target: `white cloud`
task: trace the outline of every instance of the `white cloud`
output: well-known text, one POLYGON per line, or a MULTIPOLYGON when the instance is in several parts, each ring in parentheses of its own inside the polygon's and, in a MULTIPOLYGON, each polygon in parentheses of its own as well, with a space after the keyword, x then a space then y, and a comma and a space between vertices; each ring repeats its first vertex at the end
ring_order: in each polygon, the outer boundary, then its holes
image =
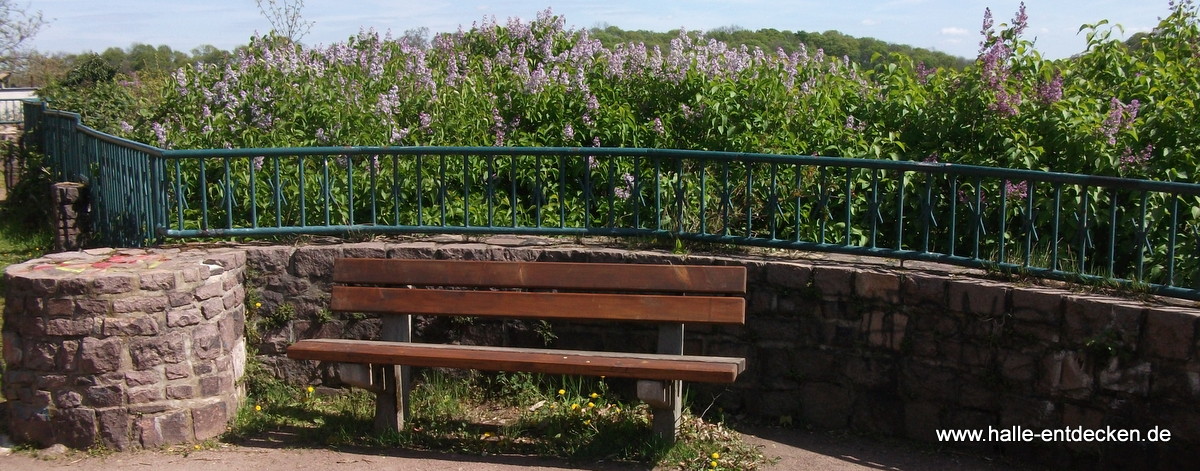
POLYGON ((965 29, 957 27, 945 27, 940 30, 942 35, 956 36, 960 36, 967 35, 968 31, 965 29))
POLYGON ((865 25, 866 26, 874 26, 880 24, 880 22, 881 21, 869 18, 867 19, 862 20, 861 24, 865 25))

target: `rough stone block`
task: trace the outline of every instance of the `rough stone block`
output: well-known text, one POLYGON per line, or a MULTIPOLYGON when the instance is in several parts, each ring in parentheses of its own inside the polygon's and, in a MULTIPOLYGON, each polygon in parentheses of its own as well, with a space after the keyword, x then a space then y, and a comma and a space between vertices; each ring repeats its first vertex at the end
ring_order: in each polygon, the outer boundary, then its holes
POLYGON ((190 384, 179 384, 177 385, 173 385, 167 386, 165 392, 168 399, 180 400, 185 399, 192 399, 195 395, 195 387, 190 384))
POLYGON ((246 264, 247 258, 246 251, 241 249, 217 249, 209 252, 208 256, 204 261, 205 264, 214 265, 218 265, 227 270, 231 270, 242 267, 246 264))
POLYGON ((168 306, 168 298, 164 296, 139 296, 112 300, 112 308, 115 313, 130 313, 134 312, 149 313, 153 313, 165 311, 168 306))
POLYGON ((244 288, 238 285, 226 293, 222 298, 223 309, 228 309, 241 304, 244 302, 245 296, 244 288))
POLYGON ((184 334, 177 332, 167 334, 154 337, 140 337, 133 340, 130 346, 130 357, 136 370, 143 370, 167 363, 179 363, 186 359, 185 342, 184 334))
POLYGON ((200 309, 192 307, 173 310, 168 311, 166 317, 168 327, 183 327, 197 324, 204 319, 203 315, 200 309))
POLYGON ((156 384, 161 382, 163 380, 163 376, 160 372, 153 370, 143 370, 141 371, 130 371, 125 373, 124 376, 125 383, 131 388, 136 387, 156 384))
POLYGON ((124 397, 124 391, 121 386, 113 385, 107 386, 95 386, 86 389, 84 396, 86 405, 98 408, 118 406, 122 404, 124 397))
POLYGON ((140 274, 139 279, 141 289, 149 291, 163 291, 175 289, 177 281, 175 273, 168 271, 153 271, 140 274))
POLYGON ((79 359, 79 370, 84 373, 102 373, 116 371, 121 366, 121 359, 122 343, 120 338, 99 339, 91 337, 87 337, 82 340, 79 359))
POLYGON ((900 275, 892 273, 884 273, 869 271, 859 271, 854 275, 855 285, 855 295, 873 301, 894 304, 900 302, 900 294, 901 282, 900 275))
POLYGON ((1042 361, 1042 376, 1039 380, 1039 389, 1056 395, 1060 394, 1075 398, 1087 397, 1093 389, 1094 381, 1085 364, 1085 359, 1080 353, 1071 351, 1058 351, 1045 356, 1042 361))
POLYGON ((808 287, 812 278, 812 267, 810 266, 791 263, 780 262, 771 264, 766 267, 766 279, 767 283, 777 287, 795 290, 808 287))
POLYGON ((57 342, 26 342, 26 350, 22 355, 24 361, 24 365, 27 369, 41 371, 49 371, 55 369, 57 364, 56 360, 61 344, 57 342))
POLYGON ((341 256, 341 248, 334 246, 305 246, 297 249, 292 257, 291 272, 296 276, 305 278, 328 280, 332 275, 333 260, 341 256))
POLYGON ((224 402, 217 402, 212 404, 193 409, 192 412, 192 419, 194 426, 194 435, 196 440, 204 440, 218 436, 225 431, 229 420, 229 413, 224 402))
POLYGON ((76 449, 86 449, 94 445, 96 438, 96 414, 94 410, 89 408, 71 408, 73 409, 59 410, 53 414, 51 421, 54 429, 55 441, 76 449))
POLYGON ((388 248, 384 242, 365 242, 363 243, 343 244, 343 256, 349 258, 386 258, 388 248))
POLYGON ((68 409, 82 406, 83 398, 78 392, 71 390, 63 390, 55 394, 54 401, 56 407, 60 409, 68 409))
POLYGON ((217 325, 209 323, 195 327, 192 331, 192 352, 195 357, 204 360, 210 360, 216 358, 221 352, 221 334, 217 325))
POLYGON ((122 451, 130 449, 129 433, 130 425, 129 414, 124 408, 114 408, 110 409, 96 410, 96 416, 98 424, 98 432, 100 443, 104 446, 115 450, 122 451))
POLYGON ((1098 382, 1101 389, 1136 396, 1146 396, 1150 390, 1151 363, 1143 361, 1122 361, 1118 358, 1112 358, 1107 367, 1098 373, 1098 382))
POLYGON ((4 331, 0 337, 3 341, 2 357, 8 368, 13 369, 21 367, 23 358, 22 343, 21 337, 16 332, 4 331))
POLYGON ((108 315, 112 306, 108 300, 94 299, 77 299, 75 302, 76 317, 104 317, 108 315))
POLYGON ((200 396, 214 396, 232 391, 233 387, 232 375, 228 372, 223 372, 213 375, 204 377, 200 379, 200 396))
POLYGON ((96 294, 113 294, 126 293, 138 288, 138 277, 129 273, 106 273, 108 274, 98 275, 92 280, 92 291, 96 294))
POLYGON ((1016 288, 1011 291, 1012 305, 1012 313, 1015 319, 1046 324, 1057 325, 1061 322, 1065 293, 1057 290, 1024 288, 1016 288))
POLYGON ((133 318, 106 318, 103 322, 103 334, 106 336, 149 336, 158 335, 160 331, 159 325, 157 320, 151 317, 142 316, 133 318))
POLYGON ((84 319, 50 319, 46 321, 45 328, 45 335, 71 337, 75 337, 91 335, 96 324, 95 318, 86 318, 84 319))
POLYGON ((224 289, 222 284, 219 279, 215 280, 210 280, 195 290, 195 300, 207 300, 224 294, 224 289))
POLYGON ((45 314, 51 317, 70 317, 74 314, 75 303, 73 299, 69 298, 54 298, 46 300, 45 305, 45 314))
POLYGON ((855 272, 854 268, 838 266, 824 266, 815 266, 812 270, 813 285, 818 291, 823 298, 828 299, 848 296, 852 294, 854 289, 853 278, 855 272))
POLYGON ((140 404, 160 401, 164 399, 164 389, 160 386, 150 386, 148 387, 134 388, 127 390, 129 404, 140 404))
POLYGON ((1141 351, 1157 357, 1171 359, 1186 360, 1190 357, 1193 347, 1198 317, 1196 311, 1166 308, 1151 308, 1146 311, 1145 333, 1141 340, 1141 351))
POLYGON ((948 290, 949 308, 954 311, 986 316, 994 316, 1002 314, 1006 311, 1009 287, 1003 285, 973 281, 956 280, 948 282, 948 290))
POLYGON ((1144 309, 1141 305, 1125 305, 1110 299, 1092 299, 1071 296, 1067 298, 1064 316, 1064 340, 1075 345, 1082 345, 1091 340, 1101 339, 1107 342, 1116 342, 1132 350, 1136 350, 1144 309))
POLYGON ((191 376, 191 366, 187 363, 178 363, 174 364, 168 364, 164 366, 164 375, 167 380, 173 380, 187 378, 191 376))
POLYGON ((194 298, 194 294, 188 292, 172 291, 167 293, 168 301, 170 307, 180 307, 192 305, 194 298))
POLYGON ((220 297, 206 300, 201 304, 201 309, 206 319, 210 319, 221 314, 225 311, 224 302, 220 297))
POLYGON ((79 353, 81 346, 81 341, 77 340, 68 340, 64 342, 59 350, 56 363, 59 371, 63 373, 72 372, 76 371, 78 367, 79 353))

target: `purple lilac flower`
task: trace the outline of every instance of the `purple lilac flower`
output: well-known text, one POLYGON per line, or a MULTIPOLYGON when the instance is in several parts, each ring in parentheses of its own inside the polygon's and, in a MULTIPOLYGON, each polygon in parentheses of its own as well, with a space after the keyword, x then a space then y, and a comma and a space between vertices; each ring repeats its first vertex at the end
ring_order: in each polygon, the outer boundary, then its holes
POLYGON ((929 77, 933 75, 936 71, 936 69, 929 69, 923 61, 917 64, 915 72, 917 77, 918 82, 922 84, 927 84, 929 80, 929 77))
POLYGON ((924 159, 923 158, 923 162, 930 163, 939 163, 939 157, 940 157, 939 153, 935 151, 930 154, 924 159))
POLYGON ((1119 161, 1119 168, 1122 173, 1131 171, 1144 169, 1148 166, 1151 159, 1151 155, 1154 149, 1153 145, 1148 145, 1139 152, 1134 153, 1130 147, 1126 147, 1119 161))
POLYGON ((1037 86, 1037 93, 1040 102, 1047 105, 1052 104, 1062 99, 1063 95, 1063 80, 1061 72, 1056 72, 1053 79, 1049 82, 1041 83, 1037 86))
POLYGON ((631 197, 635 178, 634 176, 628 173, 624 173, 621 177, 624 182, 624 186, 618 186, 614 188, 614 195, 623 199, 627 199, 631 197))
POLYGON ((1013 31, 1014 35, 1021 35, 1028 25, 1028 16, 1026 13, 1026 7, 1024 2, 1021 2, 1017 14, 1014 18, 1011 26, 1013 31))
POLYGON ((1004 185, 1005 187, 1005 194, 1008 199, 1025 199, 1028 195, 1028 185, 1027 181, 1013 182, 1006 180, 1004 185))
POLYGON ((996 92, 996 101, 988 107, 1002 116, 1015 116, 1019 113, 1017 107, 1021 102, 1021 98, 1020 94, 1009 93, 1007 89, 1002 89, 996 92))
POLYGON ((399 144, 408 136, 410 132, 409 128, 405 128, 397 129, 393 128, 391 135, 391 142, 394 144, 399 144))
POLYGON ((1110 108, 1108 114, 1101 127, 1101 133, 1106 137, 1109 145, 1116 145, 1116 134, 1122 130, 1127 129, 1131 127, 1138 114, 1140 106, 1139 100, 1135 99, 1131 101, 1128 105, 1123 104, 1118 98, 1114 97, 1110 99, 1110 108))
POLYGON ((563 137, 565 141, 572 141, 575 137, 575 131, 571 123, 565 123, 563 130, 563 137))
POLYGON ((425 112, 421 112, 418 116, 421 129, 427 132, 431 132, 432 119, 431 115, 425 112))
POLYGON ((265 160, 265 156, 260 155, 253 158, 252 162, 254 170, 258 171, 262 170, 265 160))
POLYGON ((167 141, 167 132, 165 127, 160 123, 154 122, 156 123, 152 123, 152 129, 156 137, 157 141, 159 147, 166 148, 168 144, 167 141))
POLYGON ((845 122, 844 127, 848 130, 859 132, 864 132, 867 126, 865 122, 858 119, 852 115, 848 115, 845 122))
POLYGON ((664 136, 666 132, 663 122, 660 118, 656 117, 653 121, 653 126, 654 132, 660 136, 664 136))
POLYGON ((123 133, 128 134, 132 133, 134 129, 132 125, 125 121, 121 121, 119 124, 120 128, 121 129, 123 133))

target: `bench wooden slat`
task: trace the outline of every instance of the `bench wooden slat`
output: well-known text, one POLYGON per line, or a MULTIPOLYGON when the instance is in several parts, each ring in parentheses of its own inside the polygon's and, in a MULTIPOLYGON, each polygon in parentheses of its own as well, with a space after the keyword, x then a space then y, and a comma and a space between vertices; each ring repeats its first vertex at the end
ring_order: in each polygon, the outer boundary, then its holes
POLYGON ((452 260, 363 259, 336 259, 333 276, 334 283, 389 285, 445 286, 644 292, 654 291, 696 294, 744 294, 746 290, 746 267, 728 266, 650 265, 597 263, 472 261, 452 260))
POLYGON ((744 324, 745 299, 737 297, 638 295, 622 294, 451 290, 341 286, 333 286, 330 310, 342 312, 366 312, 408 314, 428 314, 520 318, 610 320, 608 321, 656 321, 663 322, 744 324))
POLYGON ((732 383, 745 368, 745 360, 741 358, 604 352, 453 345, 334 339, 310 339, 297 342, 288 348, 287 356, 293 359, 410 366, 476 369, 495 371, 517 371, 549 374, 582 375, 721 383, 732 383))

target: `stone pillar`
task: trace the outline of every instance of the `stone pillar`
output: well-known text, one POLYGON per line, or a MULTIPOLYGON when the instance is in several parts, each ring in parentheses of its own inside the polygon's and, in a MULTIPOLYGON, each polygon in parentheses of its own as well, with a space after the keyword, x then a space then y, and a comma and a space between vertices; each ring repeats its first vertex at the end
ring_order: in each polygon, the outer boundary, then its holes
POLYGON ((80 183, 70 182, 60 182, 52 185, 51 195, 52 211, 52 218, 54 225, 54 252, 72 251, 81 249, 86 238, 86 222, 87 209, 86 186, 80 183))
POLYGON ((237 412, 243 393, 238 383, 245 370, 244 252, 240 250, 92 250, 53 254, 5 269, 7 288, 3 330, 3 357, 7 365, 2 391, 9 402, 9 430, 17 440, 47 445, 58 443, 85 449, 97 444, 119 450, 155 447, 210 439, 222 433, 237 412))

